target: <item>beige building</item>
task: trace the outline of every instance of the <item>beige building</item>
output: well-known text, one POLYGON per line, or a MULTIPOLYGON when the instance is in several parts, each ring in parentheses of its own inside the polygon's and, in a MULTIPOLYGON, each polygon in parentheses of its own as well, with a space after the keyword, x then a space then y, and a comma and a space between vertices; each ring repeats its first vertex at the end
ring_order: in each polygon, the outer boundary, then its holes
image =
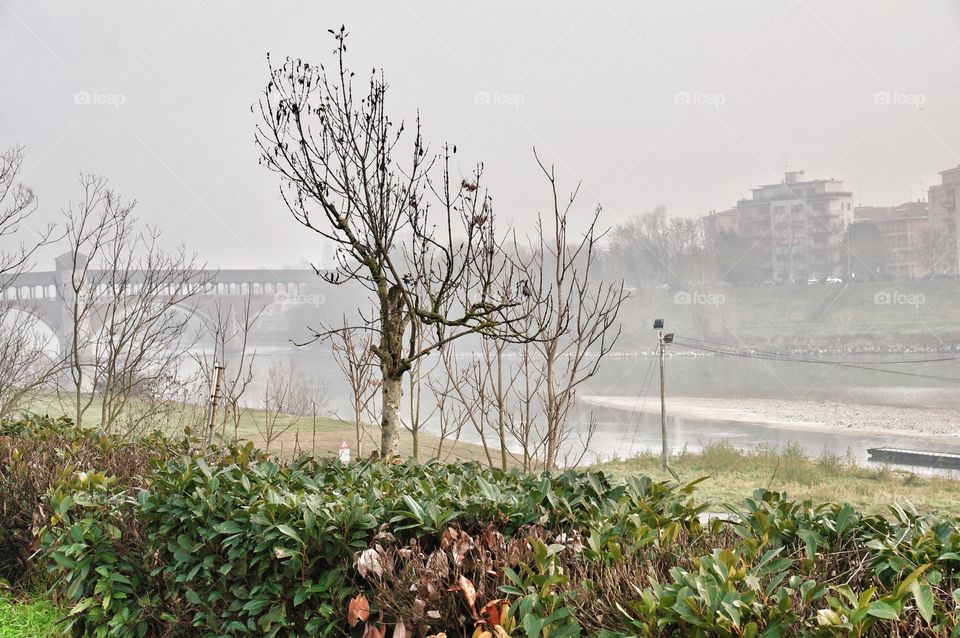
POLYGON ((845 271, 843 239, 847 226, 854 221, 852 193, 843 189, 842 181, 833 179, 805 180, 802 171, 785 172, 784 180, 778 184, 762 185, 752 190, 752 197, 737 202, 738 226, 740 235, 750 241, 762 252, 757 261, 766 278, 779 282, 805 280, 812 277, 823 279, 830 276, 842 276, 845 271))
POLYGON ((708 241, 712 241, 721 235, 726 234, 734 234, 738 232, 738 212, 736 208, 732 208, 722 211, 714 211, 700 219, 703 227, 704 238, 708 241))
POLYGON ((855 218, 858 225, 871 225, 877 229, 876 238, 880 241, 880 246, 864 246, 861 242, 852 248, 852 266, 855 270, 876 255, 881 257, 883 266, 880 274, 888 278, 900 279, 925 277, 929 275, 934 261, 931 257, 931 247, 929 241, 929 221, 928 206, 926 202, 909 202, 898 206, 884 207, 856 207, 855 218))
POLYGON ((960 198, 960 166, 941 172, 941 184, 931 186, 928 193, 930 242, 937 255, 931 273, 938 276, 956 276, 960 270, 957 247, 960 242, 960 230, 957 223, 957 203, 960 198))

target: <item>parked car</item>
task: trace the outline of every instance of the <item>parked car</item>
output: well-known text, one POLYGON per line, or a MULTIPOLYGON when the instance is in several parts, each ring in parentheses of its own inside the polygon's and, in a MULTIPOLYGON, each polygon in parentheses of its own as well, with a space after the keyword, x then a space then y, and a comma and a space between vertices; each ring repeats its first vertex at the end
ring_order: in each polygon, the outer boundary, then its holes
POLYGON ((812 277, 807 280, 807 284, 810 285, 819 284, 820 280, 816 277, 812 277))
POLYGON ((831 276, 831 277, 826 278, 826 280, 825 280, 827 284, 842 284, 843 280, 840 278, 831 276))

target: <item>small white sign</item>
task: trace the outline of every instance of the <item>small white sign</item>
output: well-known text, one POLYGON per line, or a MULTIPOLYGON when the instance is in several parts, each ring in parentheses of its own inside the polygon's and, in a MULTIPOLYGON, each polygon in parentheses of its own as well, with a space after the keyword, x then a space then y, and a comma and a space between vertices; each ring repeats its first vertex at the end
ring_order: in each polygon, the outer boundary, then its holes
POLYGON ((339 460, 344 463, 350 463, 350 447, 344 439, 341 444, 338 455, 339 460))

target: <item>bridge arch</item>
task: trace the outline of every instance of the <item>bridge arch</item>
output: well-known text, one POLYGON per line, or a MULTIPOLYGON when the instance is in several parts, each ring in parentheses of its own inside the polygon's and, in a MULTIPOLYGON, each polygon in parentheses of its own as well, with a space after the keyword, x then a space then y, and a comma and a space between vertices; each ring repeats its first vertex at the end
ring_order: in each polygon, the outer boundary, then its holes
POLYGON ((56 329, 40 314, 27 307, 11 306, 4 309, 0 322, 6 333, 6 327, 16 325, 22 327, 24 323, 30 324, 26 328, 33 334, 34 344, 53 355, 59 355, 65 352, 66 347, 56 329))

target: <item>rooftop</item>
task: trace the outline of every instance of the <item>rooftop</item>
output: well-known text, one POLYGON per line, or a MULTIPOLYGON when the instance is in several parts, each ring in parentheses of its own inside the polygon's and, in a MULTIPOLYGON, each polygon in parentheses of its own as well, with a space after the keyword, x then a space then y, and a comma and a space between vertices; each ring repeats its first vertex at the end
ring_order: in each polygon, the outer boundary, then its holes
POLYGON ((924 218, 928 216, 928 203, 919 201, 917 202, 908 202, 894 206, 864 206, 855 208, 854 213, 856 221, 869 221, 880 222, 901 219, 907 219, 924 218))

